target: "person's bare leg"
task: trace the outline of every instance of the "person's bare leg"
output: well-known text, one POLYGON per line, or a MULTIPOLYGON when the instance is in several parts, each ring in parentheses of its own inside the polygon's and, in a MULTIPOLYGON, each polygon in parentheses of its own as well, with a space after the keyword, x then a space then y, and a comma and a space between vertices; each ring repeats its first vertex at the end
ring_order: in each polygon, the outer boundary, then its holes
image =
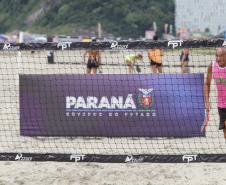
POLYGON ((151 69, 153 73, 157 73, 157 68, 154 64, 153 66, 152 64, 151 69))
POLYGON ((189 73, 188 64, 188 62, 184 62, 184 73, 189 73))
POLYGON ((134 69, 133 70, 133 66, 131 64, 129 67, 129 74, 132 74, 134 69))
POLYGON ((226 139, 226 129, 223 129, 224 135, 225 141, 226 139))
POLYGON ((87 68, 86 71, 87 74, 90 74, 91 73, 91 69, 89 68, 87 68))
POLYGON ((97 68, 92 68, 92 74, 97 74, 97 68))
POLYGON ((160 74, 161 73, 163 72, 162 67, 163 66, 159 66, 157 67, 160 74))
POLYGON ((225 128, 223 129, 225 141, 226 139, 226 120, 225 123, 225 128))
POLYGON ((184 73, 184 62, 181 61, 181 73, 184 73))

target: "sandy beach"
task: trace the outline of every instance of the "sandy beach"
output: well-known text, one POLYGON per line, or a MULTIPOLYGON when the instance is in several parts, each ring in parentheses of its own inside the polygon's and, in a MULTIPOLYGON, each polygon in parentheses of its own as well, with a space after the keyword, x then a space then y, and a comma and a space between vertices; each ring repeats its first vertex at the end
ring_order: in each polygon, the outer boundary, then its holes
POLYGON ((52 185, 139 185, 193 185, 225 185, 226 181, 226 176, 225 178, 226 171, 225 164, 208 163, 186 164, 153 164, 149 163, 143 164, 108 164, 86 163, 81 164, 75 163, 39 162, 10 162, 0 162, 0 184, 3 185, 52 185))
MULTIPOLYGON (((10 54, 6 52, 0 54, 0 101, 1 105, 0 114, 0 119, 1 123, 0 130, 0 152, 36 152, 47 153, 45 152, 68 153, 131 154, 144 153, 163 154, 204 153, 226 153, 226 147, 222 132, 218 132, 218 118, 216 106, 216 93, 214 86, 212 86, 211 99, 212 104, 211 117, 205 138, 165 139, 156 140, 140 138, 135 140, 124 138, 104 138, 96 140, 92 138, 88 139, 76 138, 72 140, 67 138, 50 138, 40 139, 21 137, 19 131, 19 74, 80 74, 85 72, 85 64, 74 64, 75 62, 81 63, 83 51, 65 51, 64 53, 60 52, 55 53, 55 60, 56 64, 47 64, 46 52, 38 52, 34 54, 30 54, 30 52, 24 52, 20 55, 15 52, 10 54), (61 64, 65 62, 68 64, 61 64)), ((222 185, 226 184, 226 164, 215 163, 169 164, 151 164, 146 163, 142 164, 109 164, 87 163, 41 162, 22 162, 0 161, 0 185, 6 185, 17 184, 21 185, 32 184, 37 185, 41 184, 46 185, 53 184, 78 185, 88 184, 97 185, 134 184, 156 185, 160 184, 185 185, 195 184, 200 185, 222 185)), ((108 52, 103 52, 102 59, 102 63, 110 65, 103 65, 102 70, 104 74, 126 74, 127 70, 123 60, 124 56, 130 51, 115 53, 108 52)), ((201 55, 196 54, 192 55, 190 64, 196 66, 189 70, 195 73, 206 73, 206 68, 197 66, 206 66, 214 59, 214 55, 201 55)), ((174 53, 170 52, 164 56, 164 63, 169 66, 163 69, 165 73, 180 73, 180 68, 174 66, 179 64, 179 53, 174 53)), ((150 68, 148 63, 146 51, 134 51, 138 53, 143 53, 145 59, 141 67, 143 73, 150 73, 150 68)))

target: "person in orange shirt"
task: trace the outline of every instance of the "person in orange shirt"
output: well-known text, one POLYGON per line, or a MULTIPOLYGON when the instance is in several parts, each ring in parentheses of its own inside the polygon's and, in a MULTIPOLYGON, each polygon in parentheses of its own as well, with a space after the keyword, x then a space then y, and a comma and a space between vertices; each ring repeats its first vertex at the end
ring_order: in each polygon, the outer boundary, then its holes
MULTIPOLYGON (((88 50, 84 53, 83 58, 84 56, 84 61, 82 62, 86 63, 86 59, 88 56, 87 68, 86 73, 89 74, 96 74, 97 72, 97 68, 98 70, 101 64, 101 55, 99 50, 88 50)), ((92 42, 96 42, 96 39, 93 39, 92 42)))
MULTIPOLYGON (((148 56, 150 61, 151 69, 153 73, 158 73, 156 72, 162 73, 162 63, 163 51, 164 50, 160 49, 154 48, 156 49, 152 49, 148 51, 148 56)), ((153 40, 158 40, 158 36, 154 36, 153 40)))
POLYGON ((86 60, 86 56, 88 56, 87 68, 86 73, 89 74, 96 74, 97 72, 98 67, 99 69, 100 63, 100 52, 97 50, 88 50, 90 51, 86 51, 84 54, 84 61, 86 60))
POLYGON ((100 54, 99 50, 88 50, 90 51, 86 51, 84 54, 84 63, 85 61, 87 56, 88 56, 87 69, 87 74, 96 74, 97 72, 98 67, 99 69, 100 63, 100 54))

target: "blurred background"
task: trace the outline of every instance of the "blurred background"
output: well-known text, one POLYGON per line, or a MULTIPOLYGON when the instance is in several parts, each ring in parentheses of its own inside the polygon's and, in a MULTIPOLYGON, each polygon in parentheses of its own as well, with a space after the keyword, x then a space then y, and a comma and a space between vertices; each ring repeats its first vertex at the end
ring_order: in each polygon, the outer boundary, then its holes
POLYGON ((95 38, 100 41, 119 40, 151 40, 156 33, 162 39, 184 39, 182 40, 191 39, 226 38, 226 0, 134 0, 38 0, 0 0, 0 42, 9 42, 13 43, 28 42, 60 42, 64 41, 79 42, 88 42, 95 38))

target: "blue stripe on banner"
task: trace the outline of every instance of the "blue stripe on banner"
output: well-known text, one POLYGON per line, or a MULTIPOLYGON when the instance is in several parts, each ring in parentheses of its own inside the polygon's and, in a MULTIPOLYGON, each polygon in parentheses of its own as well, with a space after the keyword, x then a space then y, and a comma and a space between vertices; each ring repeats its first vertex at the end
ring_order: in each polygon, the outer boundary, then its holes
POLYGON ((66 112, 154 112, 151 110, 129 110, 125 109, 121 110, 120 108, 120 110, 108 109, 66 109, 66 112))

